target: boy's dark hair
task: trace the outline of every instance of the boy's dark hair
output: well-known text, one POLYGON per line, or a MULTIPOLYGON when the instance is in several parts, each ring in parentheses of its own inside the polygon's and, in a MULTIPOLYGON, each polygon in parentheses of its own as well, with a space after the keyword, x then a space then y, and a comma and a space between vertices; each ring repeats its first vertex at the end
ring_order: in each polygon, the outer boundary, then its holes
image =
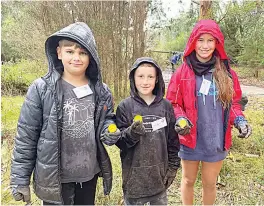
POLYGON ((76 46, 74 47, 81 49, 85 49, 86 51, 86 48, 85 48, 77 42, 71 39, 66 38, 62 38, 64 39, 59 40, 58 45, 59 47, 68 46, 76 46))
POLYGON ((141 67, 141 66, 154 67, 156 70, 156 66, 150 63, 146 62, 143 62, 140 64, 139 65, 137 68, 141 67))

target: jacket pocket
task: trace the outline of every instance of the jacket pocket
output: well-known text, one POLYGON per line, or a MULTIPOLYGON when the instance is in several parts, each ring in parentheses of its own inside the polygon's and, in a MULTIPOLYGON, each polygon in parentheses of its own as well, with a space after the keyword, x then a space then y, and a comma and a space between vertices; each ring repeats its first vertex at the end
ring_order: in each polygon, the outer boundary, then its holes
POLYGON ((163 163, 156 165, 152 166, 140 167, 132 167, 128 179, 124 188, 125 192, 126 197, 136 198, 152 196, 157 194, 165 190, 165 186, 163 182, 165 175, 165 170, 164 163, 163 163))

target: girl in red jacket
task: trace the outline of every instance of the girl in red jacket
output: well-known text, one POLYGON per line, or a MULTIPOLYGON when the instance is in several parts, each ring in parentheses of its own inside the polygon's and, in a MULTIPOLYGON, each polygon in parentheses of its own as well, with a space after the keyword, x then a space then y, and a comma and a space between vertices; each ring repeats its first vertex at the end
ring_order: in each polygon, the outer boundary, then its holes
POLYGON ((201 162, 201 171, 203 190, 203 204, 208 205, 214 204, 216 193, 216 181, 224 160, 231 145, 231 129, 233 124, 239 131, 239 137, 246 138, 251 134, 251 129, 242 113, 239 102, 241 98, 241 90, 237 75, 230 67, 228 63, 228 58, 224 49, 224 38, 219 27, 215 21, 211 20, 201 20, 195 26, 191 34, 184 52, 184 62, 176 71, 171 78, 167 94, 167 98, 173 105, 176 121, 175 129, 179 135, 181 145, 179 155, 182 160, 182 171, 181 192, 182 200, 184 205, 189 205, 193 204, 193 194, 194 186, 200 162, 201 162))

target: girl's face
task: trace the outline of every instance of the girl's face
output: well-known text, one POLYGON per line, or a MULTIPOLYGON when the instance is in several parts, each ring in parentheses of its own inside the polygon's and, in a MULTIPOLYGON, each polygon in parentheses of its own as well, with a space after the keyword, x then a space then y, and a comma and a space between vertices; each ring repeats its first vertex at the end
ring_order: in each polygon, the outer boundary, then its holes
POLYGON ((216 39, 210 34, 209 34, 205 33, 207 34, 202 34, 198 39, 195 46, 196 55, 197 59, 201 62, 206 62, 210 60, 214 51, 216 47, 216 39))

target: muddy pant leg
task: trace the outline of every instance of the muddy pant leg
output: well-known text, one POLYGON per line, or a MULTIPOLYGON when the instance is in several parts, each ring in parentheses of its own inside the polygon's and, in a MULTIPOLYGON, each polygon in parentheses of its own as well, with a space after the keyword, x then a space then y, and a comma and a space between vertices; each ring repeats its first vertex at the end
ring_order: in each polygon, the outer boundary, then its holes
POLYGON ((162 192, 162 195, 156 199, 155 199, 151 201, 150 200, 150 205, 167 205, 168 203, 167 195, 166 190, 163 194, 162 192))
POLYGON ((127 198, 124 194, 124 205, 145 205, 143 204, 150 205, 166 205, 168 204, 167 193, 165 190, 164 192, 160 193, 157 195, 148 197, 138 198, 127 198))
POLYGON ((143 202, 136 198, 128 198, 124 197, 124 204, 125 206, 136 205, 144 205, 144 202, 143 202))
POLYGON ((42 205, 45 206, 51 205, 55 205, 57 204, 50 203, 43 201, 42 205))

